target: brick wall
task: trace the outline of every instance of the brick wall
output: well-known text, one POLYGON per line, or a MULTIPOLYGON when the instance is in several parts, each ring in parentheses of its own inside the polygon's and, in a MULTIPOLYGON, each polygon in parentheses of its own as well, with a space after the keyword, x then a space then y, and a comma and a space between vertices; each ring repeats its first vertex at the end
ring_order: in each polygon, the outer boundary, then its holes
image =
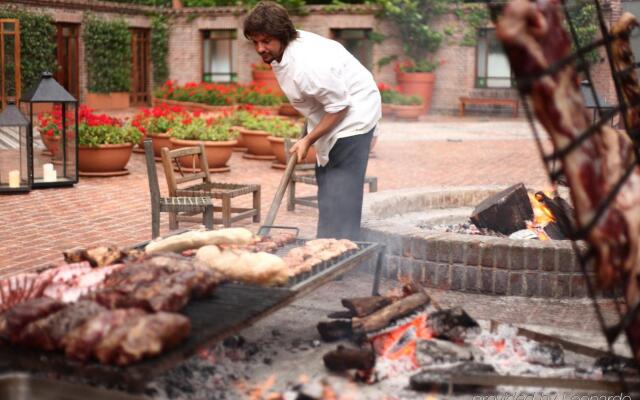
MULTIPOLYGON (((170 78, 182 83, 201 80, 202 60, 201 31, 209 29, 238 29, 238 77, 240 82, 249 82, 251 78, 251 63, 260 62, 251 45, 242 35, 241 26, 243 15, 234 7, 164 10, 171 16, 172 26, 170 34, 169 64, 170 78)), ((454 14, 444 16, 437 24, 438 27, 448 27, 454 34, 448 37, 435 58, 442 63, 437 70, 431 113, 455 113, 458 108, 458 97, 469 95, 474 89, 475 67, 475 47, 460 46, 464 27, 454 14)), ((401 42, 394 36, 394 27, 387 21, 376 17, 373 9, 368 6, 347 7, 338 13, 328 13, 320 6, 309 7, 310 15, 292 18, 297 27, 327 36, 332 28, 371 28, 375 31, 392 37, 373 47, 373 73, 377 81, 396 85, 393 63, 378 69, 377 62, 384 57, 403 54, 401 42)), ((110 19, 121 16, 133 27, 150 27, 150 15, 159 10, 150 7, 86 0, 9 0, 2 3, 51 14, 56 22, 67 22, 80 23, 89 7, 98 17, 110 19)), ((615 92, 610 77, 607 61, 593 67, 593 80, 601 96, 609 103, 615 102, 615 92)), ((607 23, 618 18, 622 9, 620 0, 612 0, 606 15, 607 23)), ((86 65, 80 62, 81 101, 86 93, 86 65)), ((80 40, 80 60, 84 59, 84 43, 80 40)))

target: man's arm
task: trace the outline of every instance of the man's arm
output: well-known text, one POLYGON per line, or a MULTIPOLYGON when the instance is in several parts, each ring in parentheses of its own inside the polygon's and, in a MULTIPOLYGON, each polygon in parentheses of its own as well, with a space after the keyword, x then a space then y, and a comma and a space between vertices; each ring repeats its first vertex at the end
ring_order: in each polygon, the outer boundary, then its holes
POLYGON ((326 113, 321 119, 317 126, 310 132, 302 138, 297 141, 289 150, 290 154, 297 154, 297 158, 299 163, 306 158, 308 152, 311 145, 312 145, 320 138, 333 130, 333 128, 337 126, 347 114, 349 107, 348 106, 335 113, 326 113))

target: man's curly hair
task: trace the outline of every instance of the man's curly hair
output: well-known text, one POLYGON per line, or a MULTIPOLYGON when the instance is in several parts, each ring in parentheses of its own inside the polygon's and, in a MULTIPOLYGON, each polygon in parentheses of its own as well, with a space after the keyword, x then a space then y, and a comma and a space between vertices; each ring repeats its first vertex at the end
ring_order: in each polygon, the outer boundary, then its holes
POLYGON ((256 34, 266 34, 275 38, 279 41, 286 47, 290 42, 298 37, 298 33, 293 24, 285 8, 278 4, 272 1, 261 1, 250 11, 244 22, 244 36, 249 39, 256 34))

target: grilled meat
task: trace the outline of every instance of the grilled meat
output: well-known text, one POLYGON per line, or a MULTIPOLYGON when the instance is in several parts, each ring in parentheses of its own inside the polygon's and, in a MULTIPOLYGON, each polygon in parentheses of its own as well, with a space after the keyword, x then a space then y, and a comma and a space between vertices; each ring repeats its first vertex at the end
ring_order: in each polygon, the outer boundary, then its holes
POLYGON ((22 302, 42 296, 44 290, 49 281, 40 277, 40 275, 35 273, 24 273, 0 280, 0 312, 7 310, 16 305, 22 302))
POLYGON ((110 311, 104 311, 85 322, 71 331, 63 338, 61 343, 65 350, 65 354, 71 358, 83 361, 87 360, 94 352, 96 347, 101 340, 117 328, 126 324, 130 324, 146 314, 144 310, 132 308, 130 309, 121 309, 110 311))
POLYGON ((189 319, 179 314, 160 312, 155 314, 145 315, 120 326, 104 336, 95 349, 96 356, 101 363, 114 363, 120 365, 128 365, 148 356, 154 355, 174 346, 184 339, 189 334, 190 326, 189 319))
POLYGON ((80 302, 69 305, 45 317, 29 323, 21 332, 17 341, 21 344, 46 350, 54 350, 60 347, 62 338, 69 332, 89 319, 106 309, 95 302, 85 301, 80 302))
POLYGON ((77 247, 63 252, 64 257, 66 262, 71 263, 75 263, 85 261, 89 262, 92 267, 101 267, 114 264, 122 261, 126 254, 115 245, 111 245, 107 246, 98 246, 87 248, 81 247, 77 247))
POLYGON ((51 299, 45 297, 41 297, 24 302, 17 305, 12 308, 5 313, 5 330, 1 335, 15 341, 17 340, 25 326, 34 321, 44 318, 53 313, 65 307, 64 303, 51 299))

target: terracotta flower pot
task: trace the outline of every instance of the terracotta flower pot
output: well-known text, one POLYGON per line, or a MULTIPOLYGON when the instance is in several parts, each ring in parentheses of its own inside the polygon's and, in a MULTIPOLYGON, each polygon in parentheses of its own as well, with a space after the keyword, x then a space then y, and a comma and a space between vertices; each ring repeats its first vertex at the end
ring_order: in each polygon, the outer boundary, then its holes
MULTIPOLYGON (((229 160, 232 154, 233 147, 237 146, 237 140, 223 141, 208 141, 186 140, 171 138, 171 142, 174 149, 188 147, 197 146, 202 142, 204 145, 208 165, 210 169, 216 169, 226 167, 229 160)), ((193 157, 182 157, 178 159, 181 166, 190 169, 194 169, 193 157)), ((195 168, 198 169, 199 164, 195 164, 195 168)))
POLYGON ((302 115, 289 103, 284 103, 280 105, 279 111, 279 115, 286 116, 295 117, 299 117, 302 115))
POLYGON ((252 75, 253 79, 256 83, 272 90, 274 94, 278 95, 282 95, 283 93, 280 87, 273 71, 271 70, 252 70, 252 75))
POLYGON ((48 151, 55 157, 57 154, 59 150, 60 146, 61 136, 50 136, 42 134, 41 133, 41 138, 43 143, 48 151))
POLYGON ((240 135, 244 138, 244 143, 248 150, 247 153, 252 155, 259 156, 272 156, 273 154, 269 141, 267 138, 270 135, 264 131, 255 131, 242 128, 240 130, 240 135))
POLYGON ((435 74, 428 72, 421 72, 409 73, 398 71, 396 78, 401 92, 406 95, 417 95, 421 97, 423 101, 423 105, 421 107, 424 113, 428 113, 431 103, 433 88, 435 80, 435 74))
POLYGON ((101 145, 97 147, 93 147, 82 145, 79 146, 78 161, 78 167, 80 172, 95 173, 102 173, 119 172, 124 171, 132 153, 133 144, 111 144, 101 145))
MULTIPOLYGON (((278 163, 282 164, 286 164, 286 160, 284 140, 283 138, 268 136, 268 138, 272 151, 275 156, 278 163)), ((304 163, 316 163, 316 152, 314 147, 310 147, 307 156, 304 161, 304 163)), ((292 140, 292 143, 295 143, 295 140, 292 140)))
POLYGON ((421 105, 393 105, 393 108, 396 118, 408 120, 417 120, 423 114, 423 110, 421 105))
POLYGON ((161 151, 163 147, 167 147, 172 150, 171 136, 167 133, 155 133, 147 135, 152 139, 152 143, 155 157, 161 157, 161 151))
POLYGON ((381 107, 382 115, 383 117, 387 117, 387 118, 395 116, 395 111, 392 104, 389 104, 383 103, 381 107))

